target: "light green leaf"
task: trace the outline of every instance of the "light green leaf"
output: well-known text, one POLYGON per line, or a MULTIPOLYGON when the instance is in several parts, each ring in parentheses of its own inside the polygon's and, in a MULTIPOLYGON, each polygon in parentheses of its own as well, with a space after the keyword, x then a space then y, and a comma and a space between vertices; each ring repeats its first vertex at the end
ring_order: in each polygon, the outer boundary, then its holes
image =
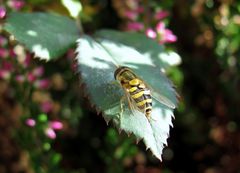
POLYGON ((118 42, 122 43, 126 45, 134 48, 143 55, 146 56, 151 59, 154 63, 156 65, 162 68, 167 68, 170 66, 174 65, 178 65, 181 63, 181 59, 179 55, 174 52, 170 51, 162 51, 164 50, 164 46, 159 44, 151 39, 147 37, 143 34, 134 32, 125 32, 125 33, 112 30, 99 30, 95 35, 99 37, 118 42))
MULTIPOLYGON (((153 102, 153 107, 152 118, 150 121, 141 113, 138 115, 133 115, 128 106, 126 99, 122 109, 120 100, 124 95, 123 90, 114 78, 114 71, 120 66, 128 66, 157 92, 159 92, 170 100, 176 105, 177 101, 176 94, 169 81, 161 72, 159 67, 155 66, 155 62, 152 61, 152 57, 141 53, 132 47, 126 45, 109 39, 96 38, 95 40, 88 36, 84 36, 78 40, 77 55, 77 59, 82 81, 85 84, 90 100, 95 106, 97 110, 102 112, 104 118, 108 123, 111 119, 117 128, 128 133, 133 133, 138 139, 142 139, 146 145, 146 147, 150 149, 155 156, 161 160, 162 149, 167 143, 166 139, 168 138, 169 132, 169 125, 172 125, 173 110, 156 101, 153 102)), ((127 38, 132 40, 132 37, 127 38)))
POLYGON ((53 14, 41 13, 24 13, 14 12, 9 14, 9 17, 7 18, 7 22, 4 27, 5 30, 14 35, 17 41, 25 45, 30 51, 34 53, 36 57, 47 60, 57 58, 65 53, 68 49, 70 47, 75 44, 76 41, 79 36, 78 34, 78 30, 74 21, 66 17, 58 15, 53 14))

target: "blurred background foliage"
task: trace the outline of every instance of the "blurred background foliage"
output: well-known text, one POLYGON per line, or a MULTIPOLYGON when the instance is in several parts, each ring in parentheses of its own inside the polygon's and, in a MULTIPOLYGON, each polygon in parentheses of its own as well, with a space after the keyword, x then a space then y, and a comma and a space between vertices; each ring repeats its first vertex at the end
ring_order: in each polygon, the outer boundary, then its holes
MULTIPOLYGON (((135 144, 135 139, 123 133, 119 134, 111 125, 107 126, 104 120, 91 106, 84 94, 84 89, 79 86, 79 79, 75 72, 74 57, 74 48, 70 50, 61 58, 56 61, 46 63, 35 58, 20 45, 16 44, 5 32, 1 32, 0 42, 1 46, 0 51, 0 148, 0 173, 40 173, 47 172, 55 173, 67 172, 75 173, 96 172, 119 173, 123 172, 150 173, 190 173, 194 172, 209 173, 240 173, 240 134, 239 130, 240 100, 240 75, 239 50, 240 36, 240 2, 232 0, 217 1, 211 0, 196 0, 192 1, 182 0, 175 1, 139 0, 81 0, 81 16, 74 16, 81 19, 84 32, 90 34, 102 28, 110 28, 124 31, 129 30, 143 32, 142 28, 146 28, 146 34, 151 38, 155 34, 162 34, 161 30, 154 28, 158 22, 148 17, 157 14, 161 14, 157 20, 163 21, 166 26, 171 29, 170 36, 159 40, 159 44, 165 44, 168 50, 174 50, 182 57, 180 62, 166 69, 166 73, 173 81, 181 97, 179 108, 175 112, 174 128, 170 131, 169 145, 164 151, 162 164, 153 157, 150 152, 146 152, 143 143, 135 144), (132 13, 136 6, 144 7, 144 12, 132 13)), ((74 17, 69 11, 63 1, 31 0, 9 0, 1 2, 0 10, 1 28, 8 13, 14 11, 32 12, 37 11, 52 12, 74 17)))

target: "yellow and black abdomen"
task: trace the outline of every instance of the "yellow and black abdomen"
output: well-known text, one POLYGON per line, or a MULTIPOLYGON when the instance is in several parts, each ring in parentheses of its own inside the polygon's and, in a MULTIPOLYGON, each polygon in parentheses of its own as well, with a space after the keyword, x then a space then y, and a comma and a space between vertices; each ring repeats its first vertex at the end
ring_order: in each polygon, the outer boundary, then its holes
POLYGON ((149 118, 152 111, 152 98, 150 90, 146 87, 142 81, 138 79, 134 79, 130 81, 129 82, 129 86, 130 86, 129 90, 128 90, 131 97, 134 101, 139 110, 145 114, 147 118, 149 118))

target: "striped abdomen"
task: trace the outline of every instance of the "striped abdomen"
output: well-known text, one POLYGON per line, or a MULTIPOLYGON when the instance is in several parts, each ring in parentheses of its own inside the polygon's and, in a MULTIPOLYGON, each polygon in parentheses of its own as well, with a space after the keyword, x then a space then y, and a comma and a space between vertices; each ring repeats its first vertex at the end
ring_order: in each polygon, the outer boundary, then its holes
POLYGON ((139 110, 145 114, 147 118, 150 118, 150 115, 152 111, 152 99, 150 90, 147 88, 146 87, 142 81, 138 79, 134 79, 128 82, 130 87, 128 91, 131 97, 135 102, 139 110))

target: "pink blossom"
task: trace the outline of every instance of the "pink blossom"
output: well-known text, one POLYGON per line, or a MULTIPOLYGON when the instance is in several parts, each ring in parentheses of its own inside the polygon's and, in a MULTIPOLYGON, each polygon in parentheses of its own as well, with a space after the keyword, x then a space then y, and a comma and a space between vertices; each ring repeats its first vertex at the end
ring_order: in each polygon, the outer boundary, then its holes
POLYGON ((24 60, 23 65, 24 67, 28 67, 29 66, 31 62, 31 58, 30 54, 27 54, 24 60))
POLYGON ((48 101, 46 101, 42 103, 40 108, 42 112, 47 113, 51 112, 53 108, 53 106, 52 102, 48 101))
POLYGON ((30 118, 28 120, 27 118, 25 122, 26 124, 27 125, 30 127, 34 127, 36 125, 36 121, 34 119, 30 118))
POLYGON ((33 75, 36 77, 41 77, 43 75, 44 71, 44 70, 43 66, 40 66, 36 68, 33 70, 33 75))
POLYGON ((0 19, 3 19, 6 15, 6 9, 4 7, 0 7, 0 19))
POLYGON ((132 31, 139 31, 144 29, 144 27, 143 23, 137 22, 130 22, 128 23, 127 24, 127 30, 132 31))
POLYGON ((41 89, 47 89, 50 85, 50 81, 47 79, 41 79, 43 80, 39 80, 35 81, 34 86, 41 89))
POLYGON ((23 75, 17 75, 16 74, 15 79, 18 83, 23 83, 25 80, 25 76, 23 75))
POLYGON ((138 15, 139 14, 133 11, 129 11, 129 10, 125 12, 125 17, 126 17, 131 20, 136 20, 138 15))
POLYGON ((12 71, 13 70, 13 66, 12 63, 4 61, 3 63, 2 61, 2 69, 9 71, 12 71))
POLYGON ((156 30, 159 37, 159 42, 160 44, 169 43, 175 42, 177 41, 177 37, 173 34, 171 30, 165 28, 165 24, 163 22, 159 22, 156 27, 156 30))
POLYGON ((173 34, 171 30, 167 29, 165 31, 165 38, 166 42, 170 42, 168 43, 172 42, 176 42, 177 41, 177 37, 173 34))
POLYGON ((139 13, 143 13, 144 11, 144 7, 143 6, 139 6, 138 8, 137 6, 136 12, 139 13))
POLYGON ((15 54, 14 49, 9 49, 9 56, 12 57, 16 57, 16 52, 15 54))
POLYGON ((163 22, 159 22, 156 26, 156 29, 157 33, 161 33, 159 34, 164 33, 165 29, 165 24, 163 22))
POLYGON ((64 127, 63 126, 62 122, 58 121, 53 121, 51 122, 50 123, 50 127, 55 130, 60 130, 64 127))
MULTIPOLYGON (((7 39, 4 37, 0 35, 0 45, 3 46, 7 43, 7 39)), ((0 8, 1 8, 1 7, 0 6, 0 8)), ((0 16, 0 18, 1 18, 1 17, 0 16)))
POLYGON ((9 2, 9 6, 14 9, 16 10, 20 10, 25 4, 26 3, 22 0, 10 0, 9 2))
POLYGON ((4 80, 10 79, 11 74, 10 71, 4 69, 0 69, 0 79, 6 79, 4 80))
POLYGON ((160 10, 156 12, 154 16, 155 19, 157 20, 161 20, 168 16, 169 14, 169 12, 167 11, 160 10))
POLYGON ((54 130, 51 128, 49 127, 45 129, 45 133, 47 137, 51 139, 55 139, 56 138, 56 134, 54 130))
POLYGON ((0 48, 0 58, 6 58, 8 55, 8 50, 3 48, 0 48))
POLYGON ((173 34, 171 30, 168 29, 167 28, 163 34, 161 34, 159 42, 161 44, 168 43, 172 43, 177 41, 177 37, 173 34))
POLYGON ((2 66, 0 70, 0 78, 5 79, 10 79, 11 73, 11 72, 13 69, 13 65, 11 63, 7 62, 3 61, 5 62, 2 62, 2 66))
POLYGON ((149 28, 148 28, 145 33, 146 33, 147 37, 154 39, 158 36, 157 35, 155 31, 153 29, 149 28))
POLYGON ((30 72, 30 73, 27 74, 27 80, 31 83, 35 81, 36 79, 35 75, 34 74, 30 72))

